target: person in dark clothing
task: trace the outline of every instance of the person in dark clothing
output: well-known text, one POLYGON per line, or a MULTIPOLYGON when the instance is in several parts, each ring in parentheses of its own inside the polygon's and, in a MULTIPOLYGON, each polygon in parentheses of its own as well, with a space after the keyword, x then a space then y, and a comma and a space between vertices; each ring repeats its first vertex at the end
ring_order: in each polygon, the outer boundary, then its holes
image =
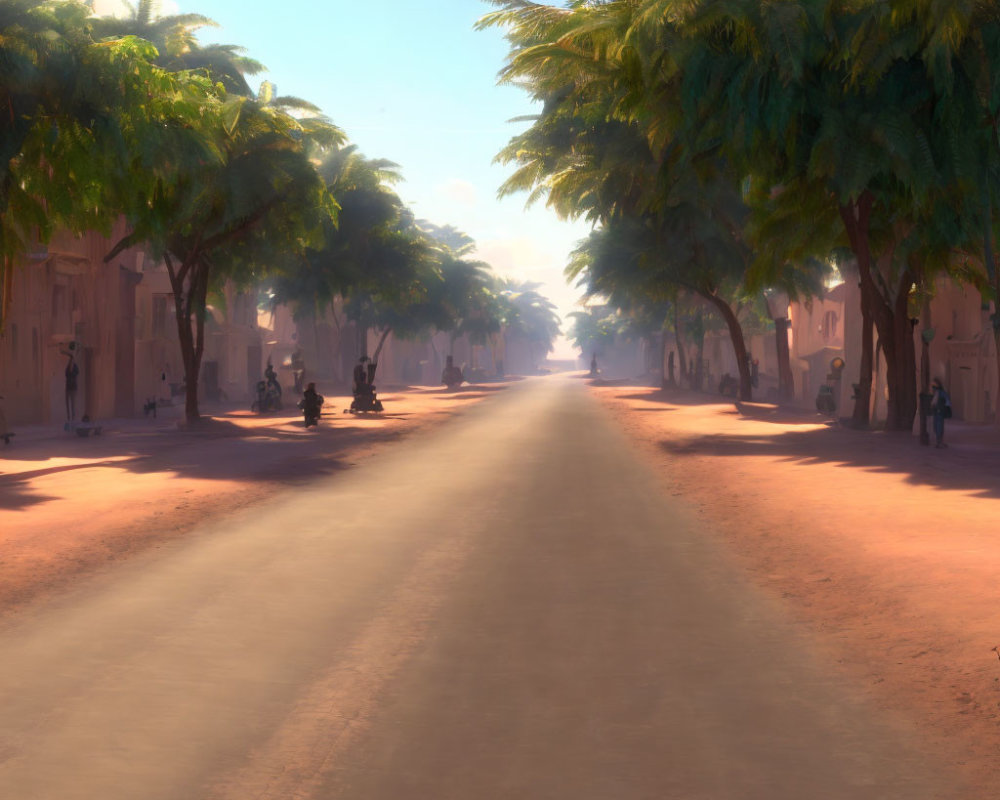
POLYGON ((950 418, 952 414, 950 398, 940 379, 936 377, 932 383, 932 393, 931 408, 933 419, 933 426, 936 442, 935 447, 940 448, 948 447, 943 441, 945 419, 950 418))
POLYGON ((300 406, 303 412, 306 427, 317 424, 321 413, 321 408, 324 402, 324 398, 316 392, 315 383, 310 382, 302 395, 300 406))
POLYGON ((76 396, 78 389, 78 384, 79 368, 75 361, 75 354, 72 350, 63 352, 68 358, 64 373, 65 377, 65 397, 67 421, 75 421, 76 403, 76 396))
POLYGON ((441 382, 451 390, 458 388, 465 380, 462 370, 454 365, 453 356, 450 355, 446 357, 446 364, 441 377, 441 382))
POLYGON ((274 389, 279 397, 281 396, 282 392, 281 386, 277 379, 277 374, 270 360, 267 363, 265 371, 265 377, 267 386, 274 389))
POLYGON ((363 391, 367 384, 367 372, 366 368, 367 356, 362 356, 354 367, 353 374, 353 390, 354 394, 358 394, 363 391))

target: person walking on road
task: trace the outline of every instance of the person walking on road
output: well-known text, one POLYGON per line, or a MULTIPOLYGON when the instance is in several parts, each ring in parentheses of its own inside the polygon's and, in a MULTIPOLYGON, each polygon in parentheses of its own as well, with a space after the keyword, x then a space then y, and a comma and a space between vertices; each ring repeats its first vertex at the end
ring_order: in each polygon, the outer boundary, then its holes
POLYGON ((932 391, 931 409, 933 416, 933 426, 936 442, 935 447, 940 449, 948 446, 943 442, 944 432, 944 420, 952 416, 950 398, 940 379, 936 377, 932 383, 932 391))

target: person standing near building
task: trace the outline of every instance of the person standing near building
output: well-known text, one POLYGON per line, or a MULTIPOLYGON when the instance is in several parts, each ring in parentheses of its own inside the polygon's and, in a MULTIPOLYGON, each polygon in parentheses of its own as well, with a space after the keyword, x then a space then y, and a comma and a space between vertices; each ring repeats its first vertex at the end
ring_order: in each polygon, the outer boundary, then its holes
POLYGON ((944 431, 944 420, 952 416, 950 398, 939 378, 934 378, 932 385, 931 409, 933 416, 933 426, 936 442, 935 447, 940 448, 948 447, 943 441, 944 431))
POLYGON ((79 368, 75 361, 75 343, 70 343, 68 351, 63 351, 63 354, 67 356, 68 360, 64 371, 65 383, 65 398, 67 421, 75 421, 76 401, 76 397, 78 386, 79 368))

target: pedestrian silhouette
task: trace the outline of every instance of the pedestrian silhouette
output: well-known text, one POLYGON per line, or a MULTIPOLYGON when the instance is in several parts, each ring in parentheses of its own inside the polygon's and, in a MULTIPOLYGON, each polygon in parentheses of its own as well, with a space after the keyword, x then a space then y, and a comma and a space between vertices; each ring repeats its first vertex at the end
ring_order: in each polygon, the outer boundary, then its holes
POLYGON ((78 389, 78 384, 79 368, 75 361, 75 343, 70 343, 68 351, 61 351, 68 359, 64 372, 65 384, 65 400, 67 421, 74 421, 76 412, 76 397, 78 389))

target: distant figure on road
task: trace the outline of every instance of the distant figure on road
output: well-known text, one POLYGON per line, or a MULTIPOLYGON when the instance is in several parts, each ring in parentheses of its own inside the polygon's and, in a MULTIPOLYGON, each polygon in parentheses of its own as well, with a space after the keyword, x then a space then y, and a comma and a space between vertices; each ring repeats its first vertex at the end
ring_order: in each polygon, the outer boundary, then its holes
POLYGON ((590 377, 597 377, 598 373, 598 365, 596 356, 596 352, 592 354, 590 366, 590 371, 589 373, 590 377))
POLYGON ((465 378, 462 370, 454 365, 453 356, 450 355, 446 357, 446 365, 442 373, 441 379, 441 383, 447 386, 448 389, 452 390, 456 389, 464 382, 465 378))
POLYGON ((943 441, 944 431, 944 420, 952 416, 950 398, 939 378, 934 378, 932 385, 932 391, 931 409, 933 416, 933 425, 936 441, 935 447, 940 448, 948 447, 943 441))
POLYGON ((310 382, 302 394, 302 398, 300 402, 300 408, 303 410, 304 416, 305 427, 315 426, 317 424, 321 414, 321 408, 324 402, 324 398, 318 394, 315 388, 315 383, 310 382))
POLYGON ((65 397, 67 421, 75 421, 76 401, 76 396, 78 389, 78 384, 79 368, 75 361, 75 343, 70 343, 68 351, 62 351, 68 358, 67 364, 64 371, 65 381, 65 397))

